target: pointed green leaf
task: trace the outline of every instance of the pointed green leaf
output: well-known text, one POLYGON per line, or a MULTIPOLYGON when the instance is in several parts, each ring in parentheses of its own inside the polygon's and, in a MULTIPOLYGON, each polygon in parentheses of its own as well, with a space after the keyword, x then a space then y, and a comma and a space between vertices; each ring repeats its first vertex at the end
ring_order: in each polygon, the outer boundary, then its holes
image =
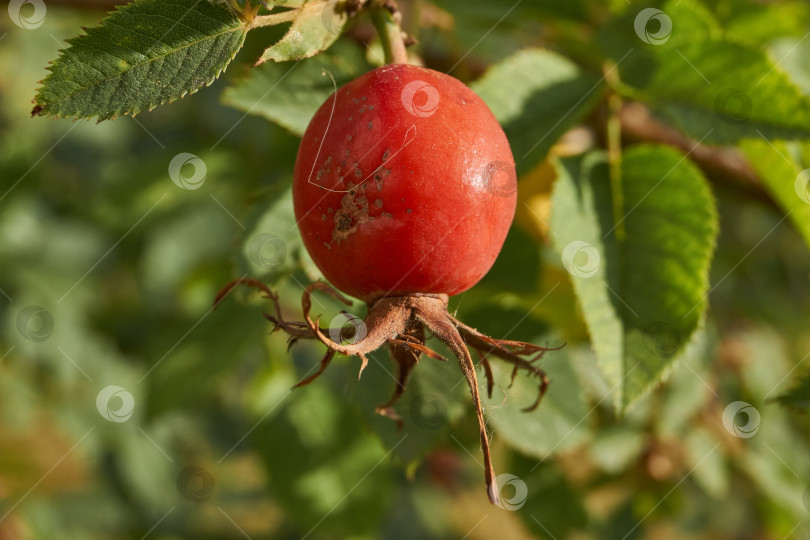
POLYGON ((760 139, 743 140, 740 146, 770 193, 786 213, 790 213, 789 218, 810 247, 810 144, 784 141, 768 141, 760 139))
POLYGON ((587 114, 602 95, 602 88, 597 78, 582 71, 570 60, 546 50, 530 49, 516 54, 489 69, 482 78, 470 86, 488 105, 504 128, 511 145, 519 174, 526 172, 544 158, 557 139, 587 114))
POLYGON ((552 230, 555 234, 555 247, 571 277, 589 330, 600 367, 612 389, 615 406, 622 412, 667 376, 673 364, 683 353, 702 320, 708 292, 708 271, 718 228, 716 210, 707 183, 697 168, 676 151, 666 147, 639 146, 631 149, 623 156, 620 179, 611 180, 605 158, 597 153, 561 162, 558 168, 559 176, 553 192, 552 230))
POLYGON ((337 40, 348 18, 340 3, 336 0, 308 0, 301 8, 291 27, 281 40, 265 50, 257 64, 263 63, 269 60, 280 62, 310 57, 328 48, 337 40))
POLYGON ((294 134, 301 136, 317 110, 335 90, 335 86, 339 87, 371 69, 358 46, 337 43, 332 50, 297 64, 285 64, 267 63, 252 69, 247 77, 226 88, 221 100, 226 104, 249 113, 262 116, 288 129, 294 134), (329 74, 336 80, 334 84, 329 74))
POLYGON ((212 83, 226 67, 242 46, 247 30, 247 25, 228 9, 205 0, 140 0, 120 8, 85 34, 69 40, 70 45, 49 68, 50 73, 37 93, 33 115, 109 119, 125 114, 136 114, 184 96, 212 83))

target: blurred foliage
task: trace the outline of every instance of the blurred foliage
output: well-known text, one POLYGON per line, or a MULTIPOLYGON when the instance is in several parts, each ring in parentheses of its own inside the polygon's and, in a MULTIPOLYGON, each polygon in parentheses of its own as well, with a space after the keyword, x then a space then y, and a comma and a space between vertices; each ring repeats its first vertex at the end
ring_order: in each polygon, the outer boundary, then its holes
MULTIPOLYGON (((291 320, 299 312, 302 286, 320 276, 301 245, 294 223, 289 190, 298 135, 332 88, 326 69, 339 85, 381 61, 370 23, 350 20, 345 35, 325 53, 306 60, 247 67, 286 33, 283 27, 254 30, 219 83, 155 111, 99 124, 29 117, 32 99, 48 65, 82 25, 95 25, 104 13, 48 4, 45 19, 0 17, 0 167, 0 539, 351 538, 810 538, 810 362, 810 212, 807 140, 810 73, 806 65, 810 9, 804 1, 692 0, 664 2, 400 0, 405 28, 418 39, 414 51, 426 65, 459 76, 486 99, 510 136, 520 174, 518 216, 499 260, 480 284, 450 301, 459 318, 493 336, 566 346, 542 359, 552 387, 537 411, 519 412, 536 396, 536 382, 495 367, 496 388, 486 403, 497 473, 503 473, 509 511, 489 505, 482 487, 477 432, 464 379, 455 364, 422 359, 399 405, 403 428, 373 412, 394 391, 393 364, 378 351, 358 382, 359 360, 338 357, 316 382, 291 392, 291 385, 314 370, 323 352, 316 344, 288 346, 260 315, 271 308, 257 295, 237 289, 214 311, 211 302, 222 284, 246 274, 274 285, 291 320), (762 196, 754 197, 721 174, 700 172, 684 152, 639 144, 617 159, 616 104, 637 100, 698 141, 739 145, 762 182, 762 196), (611 245, 602 258, 638 274, 570 278, 563 247, 584 230, 611 245), (616 407, 623 355, 608 351, 626 332, 629 353, 665 360, 639 382, 634 406, 620 415, 616 407), (618 226, 624 236, 606 234, 618 194, 639 214, 618 226), (175 182, 203 170, 197 161, 172 170, 173 157, 192 153, 204 163, 204 181, 183 190, 175 182), (640 12, 659 8, 672 24, 659 17, 636 28, 640 12), (720 230, 706 284, 706 250, 720 230), (586 178, 569 174, 588 163, 599 172, 586 178), (665 312, 677 331, 650 324, 665 312), (644 187, 666 178, 661 191, 647 198, 644 187), (584 289, 599 289, 596 308, 584 289)), ((320 294, 313 307, 329 321, 341 307, 320 294)))

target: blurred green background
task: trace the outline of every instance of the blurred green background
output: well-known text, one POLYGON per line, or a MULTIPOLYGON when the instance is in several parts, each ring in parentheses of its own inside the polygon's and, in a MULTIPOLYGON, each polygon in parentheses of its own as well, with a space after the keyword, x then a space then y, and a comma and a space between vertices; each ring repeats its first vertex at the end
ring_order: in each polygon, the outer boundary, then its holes
MULTIPOLYGON (((372 412, 393 392, 393 365, 380 350, 357 382, 358 359, 338 358, 317 382, 291 392, 290 387, 314 367, 323 351, 314 344, 296 345, 288 354, 284 336, 272 333, 261 312, 271 308, 255 295, 239 290, 213 311, 212 298, 227 281, 246 275, 266 279, 279 292, 289 319, 298 319, 302 286, 320 277, 296 239, 288 193, 298 138, 280 125, 220 104, 228 83, 244 76, 264 45, 281 34, 273 28, 251 36, 229 71, 213 86, 153 112, 102 123, 30 118, 31 101, 48 64, 81 26, 97 24, 105 10, 52 3, 41 26, 25 30, 0 13, 0 330, 0 539, 213 538, 409 539, 650 538, 810 539, 810 422, 806 413, 775 402, 810 369, 810 255, 800 233, 761 186, 748 189, 710 174, 722 222, 712 268, 709 314, 689 354, 676 364, 667 382, 620 418, 611 407, 610 389, 598 370, 571 284, 544 226, 553 176, 544 160, 523 165, 518 216, 501 261, 480 285, 450 301, 460 319, 493 336, 567 346, 543 360, 553 385, 539 409, 525 415, 503 395, 509 373, 496 372, 500 385, 487 404, 497 472, 516 476, 513 512, 489 505, 483 486, 477 430, 466 386, 456 364, 422 359, 399 406, 404 429, 372 412), (206 177, 196 190, 180 189, 169 176, 170 161, 183 151, 201 157, 206 177), (754 436, 723 424, 723 411, 738 400, 755 409, 754 436), (268 233, 284 242, 267 245, 268 233)), ((647 5, 623 2, 529 2, 401 2, 425 64, 471 83, 492 63, 526 47, 548 47, 574 58, 599 80, 597 33, 647 5)), ((805 51, 810 12, 804 2, 739 2, 706 3, 730 29, 758 39, 770 51, 805 51)), ((354 25, 331 54, 354 59, 343 73, 348 79, 377 62, 368 23, 354 25)), ((605 106, 597 94, 593 113, 575 119, 574 144, 600 145, 605 106)), ((509 395, 520 403, 534 399, 534 383, 519 377, 509 395)), ((330 321, 340 308, 320 296, 313 308, 330 321)), ((792 56, 788 64, 798 82, 809 72, 792 56)), ((558 143, 551 155, 578 152, 558 143)), ((632 22, 620 35, 634 40, 632 22)))

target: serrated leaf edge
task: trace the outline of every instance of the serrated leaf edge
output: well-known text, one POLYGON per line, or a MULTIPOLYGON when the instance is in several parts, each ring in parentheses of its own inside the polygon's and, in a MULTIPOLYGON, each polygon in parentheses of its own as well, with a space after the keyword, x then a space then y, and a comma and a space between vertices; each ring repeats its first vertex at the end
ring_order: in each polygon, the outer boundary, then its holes
MULTIPOLYGON (((79 28, 85 32, 64 41, 71 46, 64 49, 58 49, 59 56, 55 59, 50 61, 46 69, 51 72, 45 79, 39 81, 36 95, 32 101, 35 105, 31 113, 32 117, 40 116, 54 119, 66 118, 90 120, 98 116, 97 123, 107 120, 112 120, 124 115, 134 117, 144 111, 150 111, 159 106, 174 102, 213 84, 227 68, 242 48, 249 28, 247 23, 243 23, 243 25, 187 44, 170 52, 130 66, 130 68, 144 64, 206 40, 215 38, 231 32, 242 31, 242 39, 239 46, 223 65, 220 70, 206 81, 199 88, 184 91, 176 98, 164 100, 156 103, 151 103, 144 107, 138 107, 131 110, 124 110, 118 109, 110 114, 104 115, 98 114, 86 115, 68 112, 63 110, 49 111, 49 104, 44 102, 41 96, 41 92, 51 76, 56 62, 63 58, 65 53, 73 46, 74 42, 87 36, 91 30, 100 27, 116 13, 123 12, 133 4, 129 4, 122 6, 116 6, 116 9, 107 13, 97 26, 90 28, 83 26, 79 28)), ((85 90, 92 85, 88 85, 78 90, 85 90)), ((117 75, 112 75, 102 80, 106 80, 117 75)))

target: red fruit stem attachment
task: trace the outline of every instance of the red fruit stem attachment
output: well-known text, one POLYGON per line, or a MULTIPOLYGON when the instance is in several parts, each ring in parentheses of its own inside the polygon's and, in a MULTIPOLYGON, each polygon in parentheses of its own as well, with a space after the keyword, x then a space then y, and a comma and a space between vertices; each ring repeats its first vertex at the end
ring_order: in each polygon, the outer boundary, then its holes
POLYGON ((401 15, 394 0, 381 0, 371 9, 371 16, 381 40, 385 56, 385 60, 387 64, 408 64, 409 62, 404 39, 404 34, 400 26, 401 15))
POLYGON ((499 504, 498 488, 491 460, 490 450, 476 372, 468 347, 477 351, 487 380, 487 393, 491 399, 494 383, 489 358, 496 358, 512 365, 511 382, 521 369, 540 380, 539 394, 535 403, 523 410, 530 411, 537 407, 548 386, 548 379, 542 369, 534 365, 547 351, 558 350, 517 341, 493 339, 460 322, 447 311, 448 296, 444 294, 415 294, 404 296, 384 297, 369 303, 367 315, 363 322, 366 331, 359 341, 345 345, 334 341, 321 330, 318 319, 310 316, 312 291, 318 290, 348 305, 352 304, 335 289, 323 282, 312 283, 306 288, 302 298, 303 322, 288 322, 283 319, 277 295, 259 281, 248 278, 231 282, 216 296, 215 305, 220 301, 238 284, 260 289, 274 305, 274 314, 263 314, 274 326, 273 331, 281 329, 289 335, 288 342, 291 346, 300 339, 317 339, 327 346, 327 350, 316 373, 299 381, 295 387, 308 384, 324 371, 336 353, 361 357, 360 375, 368 363, 366 355, 383 346, 390 348, 392 360, 397 364, 397 383, 391 400, 375 408, 378 414, 395 420, 401 429, 403 423, 393 406, 402 395, 409 376, 421 355, 440 360, 446 360, 425 345, 426 330, 446 345, 457 359, 470 389, 479 427, 488 497, 493 504, 499 504))

